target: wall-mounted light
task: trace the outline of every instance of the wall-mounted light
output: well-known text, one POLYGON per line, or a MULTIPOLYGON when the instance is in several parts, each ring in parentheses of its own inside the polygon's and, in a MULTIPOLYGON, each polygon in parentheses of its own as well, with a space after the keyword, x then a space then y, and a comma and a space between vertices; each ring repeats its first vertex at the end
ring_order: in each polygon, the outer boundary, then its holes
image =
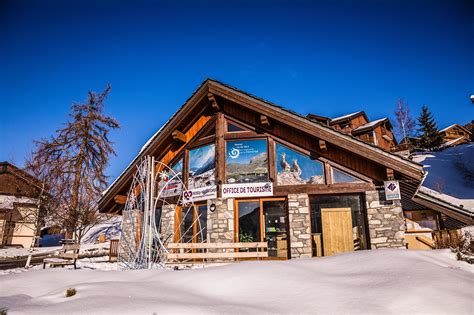
POLYGON ((215 204, 214 203, 210 205, 209 208, 210 212, 214 212, 216 209, 217 208, 215 204))

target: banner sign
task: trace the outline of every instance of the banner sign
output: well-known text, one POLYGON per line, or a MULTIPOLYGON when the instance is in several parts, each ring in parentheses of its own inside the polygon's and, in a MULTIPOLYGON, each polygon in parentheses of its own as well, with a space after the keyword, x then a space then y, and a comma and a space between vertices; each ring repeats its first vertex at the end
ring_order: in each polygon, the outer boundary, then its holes
POLYGON ((253 183, 231 184, 222 184, 222 198, 249 197, 273 196, 273 184, 270 182, 266 182, 262 183, 253 183))
POLYGON ((213 199, 217 198, 217 187, 218 186, 215 185, 211 186, 199 188, 197 188, 190 190, 184 191, 182 196, 184 204, 185 203, 189 203, 195 201, 200 201, 209 199, 213 199))
POLYGON ((401 198, 399 183, 398 181, 385 181, 384 184, 386 200, 400 200, 401 198))

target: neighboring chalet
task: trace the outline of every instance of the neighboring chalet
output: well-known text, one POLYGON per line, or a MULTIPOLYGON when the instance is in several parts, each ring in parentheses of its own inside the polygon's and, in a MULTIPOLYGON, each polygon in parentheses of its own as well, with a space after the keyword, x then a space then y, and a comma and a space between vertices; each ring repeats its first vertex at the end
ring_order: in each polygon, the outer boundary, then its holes
MULTIPOLYGON (((335 123, 338 127, 331 126, 332 120, 303 116, 260 98, 214 80, 205 80, 185 103, 144 146, 138 155, 105 192, 98 205, 101 212, 122 213, 128 192, 137 187, 131 187, 136 167, 144 157, 149 155, 179 171, 187 188, 196 192, 195 205, 196 211, 187 212, 188 219, 175 221, 193 225, 198 212, 205 215, 199 217, 199 223, 207 228, 203 241, 211 243, 229 242, 269 242, 273 239, 279 240, 268 247, 269 256, 283 259, 326 255, 355 250, 389 248, 405 248, 405 220, 401 206, 410 205, 423 209, 423 205, 413 200, 424 177, 422 165, 392 153, 382 147, 367 143, 351 134, 358 129, 363 134, 374 126, 388 129, 392 127, 383 120, 369 126, 364 113, 360 114, 351 127, 344 127, 343 119, 338 118, 335 123), (398 180, 401 198, 385 193, 386 180, 398 180)), ((162 218, 175 218, 185 215, 177 206, 169 207, 174 201, 171 196, 166 207, 158 204, 156 209, 162 218)), ((192 226, 174 225, 175 238, 181 231, 190 230, 192 226)), ((456 219, 472 224, 472 217, 459 215, 456 219)))
POLYGON ((462 144, 467 143, 469 143, 471 138, 471 132, 466 128, 465 127, 458 124, 453 124, 439 131, 443 138, 444 145, 447 146, 453 146, 462 144))
POLYGON ((310 119, 330 126, 337 130, 347 134, 350 134, 364 141, 375 145, 387 150, 390 150, 398 144, 393 134, 393 128, 388 118, 384 118, 373 121, 370 121, 364 111, 360 111, 354 113, 334 118, 329 118, 322 116, 311 114, 307 116, 310 119))
POLYGON ((39 235, 39 231, 37 223, 40 217, 38 210, 38 199, 42 192, 41 186, 38 180, 19 168, 7 162, 0 162, 0 247, 9 246, 20 246, 26 248, 31 247, 34 238, 39 235))

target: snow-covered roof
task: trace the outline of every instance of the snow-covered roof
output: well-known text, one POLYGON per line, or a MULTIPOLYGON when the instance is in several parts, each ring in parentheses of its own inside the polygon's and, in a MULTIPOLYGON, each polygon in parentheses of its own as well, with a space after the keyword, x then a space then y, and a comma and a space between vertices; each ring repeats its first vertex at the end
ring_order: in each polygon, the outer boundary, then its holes
POLYGON ((413 156, 413 160, 423 165, 424 169, 427 173, 419 190, 421 192, 443 201, 449 204, 468 211, 474 215, 474 144, 471 143, 448 148, 437 152, 430 152, 418 153, 413 156))
POLYGON ((464 126, 457 124, 453 124, 449 126, 440 130, 440 132, 444 132, 451 128, 456 126, 463 129, 464 130, 469 133, 471 132, 464 127, 464 126))
POLYGON ((358 115, 364 112, 362 111, 357 111, 359 112, 355 112, 345 115, 330 119, 332 123, 337 122, 337 121, 346 119, 356 115, 358 115))
POLYGON ((464 136, 460 136, 462 137, 459 137, 450 141, 447 142, 443 144, 443 147, 447 147, 451 146, 464 139, 464 136))
POLYGON ((385 117, 383 118, 369 122, 354 129, 353 128, 353 132, 355 132, 366 129, 369 129, 384 121, 388 119, 388 118, 385 117))

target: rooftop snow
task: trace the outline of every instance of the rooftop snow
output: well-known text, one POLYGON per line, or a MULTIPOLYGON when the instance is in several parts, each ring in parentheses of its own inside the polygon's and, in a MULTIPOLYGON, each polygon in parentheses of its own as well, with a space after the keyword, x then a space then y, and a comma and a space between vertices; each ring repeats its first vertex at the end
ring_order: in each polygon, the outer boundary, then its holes
POLYGON ((356 112, 342 116, 341 116, 334 118, 330 119, 331 122, 335 122, 336 121, 345 119, 358 114, 362 113, 362 111, 357 111, 359 112, 356 112))
POLYGON ((368 128, 370 128, 387 119, 386 117, 373 121, 369 122, 356 128, 353 130, 354 132, 368 128))
POLYGON ((471 143, 448 148, 442 151, 434 152, 418 153, 414 155, 413 160, 423 165, 424 169, 427 173, 424 180, 420 191, 447 202, 458 207, 462 207, 474 213, 474 144, 471 143))

